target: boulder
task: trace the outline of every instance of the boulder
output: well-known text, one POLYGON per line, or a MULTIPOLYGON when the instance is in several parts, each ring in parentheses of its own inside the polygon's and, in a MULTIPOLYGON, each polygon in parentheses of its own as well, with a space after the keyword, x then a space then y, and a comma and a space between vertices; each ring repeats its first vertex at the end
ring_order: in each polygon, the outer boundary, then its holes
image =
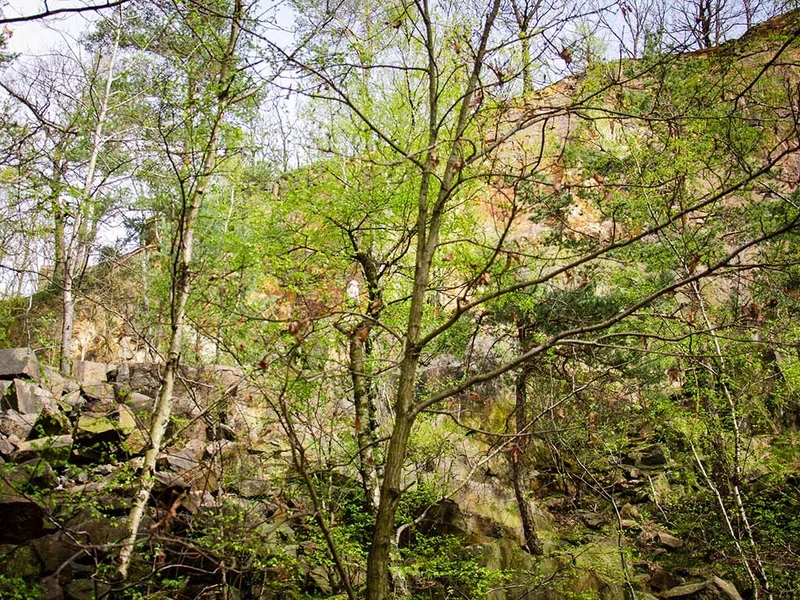
POLYGON ((628 465, 641 468, 646 468, 659 467, 667 464, 669 457, 667 449, 662 444, 652 444, 647 446, 631 450, 623 458, 623 462, 628 465))
POLYGON ((106 546, 111 547, 124 539, 125 535, 125 529, 124 520, 91 516, 89 510, 78 515, 68 522, 66 526, 76 541, 96 548, 106 546))
POLYGON ((48 462, 40 458, 35 458, 16 465, 12 472, 8 476, 8 480, 13 486, 33 485, 42 488, 54 488, 57 484, 57 477, 55 472, 48 462))
POLYGON ((273 487, 270 481, 266 479, 254 478, 246 478, 234 481, 231 487, 239 496, 248 499, 253 498, 268 497, 273 491, 273 487))
POLYGON ((22 461, 37 458, 43 458, 52 463, 62 463, 68 461, 71 455, 73 443, 73 438, 70 434, 44 437, 20 442, 17 446, 17 450, 14 456, 16 461, 22 461))
POLYGON ((43 365, 41 368, 41 383, 49 389, 55 398, 60 398, 64 392, 68 381, 62 376, 56 368, 48 365, 43 365))
POLYGON ((35 539, 30 544, 43 566, 44 573, 51 574, 61 568, 66 566, 70 561, 78 559, 82 553, 80 548, 70 536, 64 532, 59 532, 35 539))
POLYGON ((14 410, 8 410, 0 415, 0 434, 7 436, 15 436, 20 440, 28 438, 32 431, 38 417, 38 414, 21 414, 14 410))
POLYGON ((101 598, 106 596, 110 590, 110 586, 95 580, 89 579, 78 579, 68 583, 65 589, 65 600, 94 600, 97 598, 101 598))
POLYGON ((115 422, 105 413, 86 413, 80 416, 76 425, 75 432, 76 439, 81 440, 104 440, 117 438, 115 422))
POLYGON ((581 520, 588 528, 597 530, 601 528, 606 523, 606 519, 598 513, 590 511, 579 511, 579 516, 581 520))
POLYGON ((228 462, 235 459, 235 458, 244 451, 239 443, 225 439, 220 439, 209 443, 205 448, 206 455, 214 459, 228 462))
POLYGON ((217 503, 215 498, 210 492, 201 490, 192 490, 182 498, 181 506, 193 514, 197 514, 201 510, 217 507, 217 503))
POLYGON ((44 600, 64 600, 64 593, 59 580, 59 576, 51 575, 41 579, 40 584, 42 589, 44 600))
POLYGON ((128 407, 124 405, 119 405, 116 410, 115 418, 115 422, 118 430, 122 435, 126 436, 137 430, 139 422, 134 412, 128 407))
POLYGON ((678 579, 668 571, 660 567, 656 567, 652 572, 648 580, 648 585, 653 589, 657 591, 664 591, 674 587, 680 583, 678 579))
POLYGON ((0 350, 0 379, 26 378, 34 380, 39 380, 40 373, 38 361, 32 349, 28 348, 13 348, 0 350))
POLYGON ((36 435, 55 435, 70 434, 72 431, 72 425, 68 417, 61 412, 56 406, 45 405, 39 415, 33 428, 36 435))
POLYGON ((80 416, 75 427, 76 440, 92 443, 104 441, 110 441, 115 442, 126 437, 138 428, 136 418, 131 409, 124 405, 117 405, 114 409, 103 412, 87 412, 80 416))
POLYGON ((220 365, 211 365, 206 367, 206 370, 212 373, 215 379, 219 381, 220 386, 225 393, 232 396, 236 395, 238 390, 245 378, 244 372, 240 369, 236 367, 220 365))
POLYGON ((2 572, 21 578, 30 579, 41 576, 43 568, 41 562, 32 547, 28 545, 20 545, 10 551, 2 553, 1 564, 2 572))
POLYGON ((155 399, 149 396, 136 392, 129 392, 128 394, 119 397, 122 403, 131 409, 137 417, 149 423, 155 404, 155 399))
MULTIPOLYGON (((10 442, 9 438, 5 434, 0 434, 0 455, 7 457, 12 454, 16 446, 10 442)), ((18 438, 14 437, 18 440, 18 438)))
POLYGON ((3 518, 4 524, 0 531, 0 544, 18 544, 43 536, 45 532, 44 525, 45 510, 31 500, 21 495, 9 484, 4 480, 0 479, 0 513, 3 518))
POLYGON ((55 399, 50 391, 33 383, 19 379, 14 379, 13 390, 4 399, 4 408, 10 408, 24 414, 37 414, 42 410, 42 406, 56 407, 55 399))
POLYGON ((626 519, 637 520, 642 519, 639 511, 636 507, 629 503, 625 503, 622 507, 620 511, 621 516, 626 519))
POLYGON ((443 499, 428 507, 419 518, 417 522, 417 529, 422 533, 426 535, 446 535, 467 536, 469 532, 466 520, 458 504, 454 501, 450 499, 443 499))
POLYGON ((87 401, 81 394, 79 389, 75 389, 62 396, 60 402, 64 410, 70 411, 72 409, 80 411, 87 405, 87 401))
POLYGON ((107 373, 109 370, 109 364, 89 361, 76 361, 73 366, 73 373, 75 378, 79 381, 81 385, 93 385, 107 383, 107 373))
POLYGON ((121 446, 126 453, 131 456, 141 454, 149 448, 150 440, 148 433, 142 429, 136 429, 126 437, 121 446))
POLYGON ((730 583, 718 577, 713 577, 701 583, 694 583, 671 588, 662 594, 661 598, 689 599, 698 600, 742 600, 741 596, 734 586, 730 583))
POLYGON ((132 392, 136 392, 153 398, 157 396, 161 386, 161 365, 152 363, 123 363, 116 369, 109 372, 108 377, 109 381, 115 383, 118 390, 128 390, 132 392))
POLYGON ((668 533, 664 532, 660 532, 656 535, 660 546, 664 547, 670 550, 676 550, 680 548, 684 545, 684 542, 680 539, 668 533))
POLYGON ((192 490, 205 491, 213 493, 219 490, 219 477, 216 471, 206 464, 200 464, 194 468, 185 471, 179 474, 171 471, 156 471, 154 478, 157 484, 154 489, 161 492, 169 488, 173 488, 183 490, 192 490))
POLYGON ((82 393, 89 401, 91 403, 103 405, 112 405, 116 403, 115 389, 114 389, 113 385, 107 383, 81 384, 81 389, 82 393))
POLYGON ((193 439, 188 441, 182 449, 168 449, 162 454, 159 462, 162 467, 166 467, 177 473, 183 473, 196 468, 201 464, 201 460, 205 451, 205 445, 202 441, 193 439))

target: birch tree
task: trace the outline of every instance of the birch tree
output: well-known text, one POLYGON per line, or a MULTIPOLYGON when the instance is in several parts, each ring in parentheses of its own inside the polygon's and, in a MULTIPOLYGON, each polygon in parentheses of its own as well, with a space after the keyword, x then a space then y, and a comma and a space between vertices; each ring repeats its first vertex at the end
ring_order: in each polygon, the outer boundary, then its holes
POLYGON ((52 221, 52 285, 61 295, 61 321, 58 357, 59 369, 64 376, 71 373, 70 353, 73 335, 76 294, 76 286, 87 266, 101 222, 113 205, 108 198, 113 173, 123 166, 114 159, 101 161, 101 155, 107 147, 106 132, 113 108, 116 61, 123 15, 120 9, 111 26, 113 34, 109 45, 98 47, 88 64, 83 64, 80 59, 62 55, 48 61, 41 61, 0 84, 11 99, 16 102, 23 119, 35 129, 37 141, 27 157, 20 155, 17 160, 38 166, 39 180, 26 182, 27 193, 37 196, 42 183, 47 193, 37 203, 46 205, 52 221))
MULTIPOLYGON (((177 195, 177 222, 172 242, 173 252, 171 269, 170 326, 169 347, 150 429, 150 445, 146 454, 120 552, 117 573, 123 582, 127 577, 141 522, 154 482, 156 463, 171 414, 174 387, 183 347, 184 319, 192 281, 192 255, 198 215, 216 169, 225 120, 232 105, 242 101, 250 92, 241 85, 243 76, 239 62, 243 38, 241 31, 249 9, 243 0, 234 0, 230 3, 202 5, 191 2, 157 3, 153 8, 165 27, 161 32, 161 42, 158 46, 165 64, 182 83, 183 102, 182 106, 162 107, 156 118, 159 124, 164 154, 171 164, 177 195), (181 128, 183 139, 177 144, 173 134, 181 128), (179 115, 179 120, 169 120, 179 115)), ((165 101, 175 97, 167 94, 160 98, 165 101)))

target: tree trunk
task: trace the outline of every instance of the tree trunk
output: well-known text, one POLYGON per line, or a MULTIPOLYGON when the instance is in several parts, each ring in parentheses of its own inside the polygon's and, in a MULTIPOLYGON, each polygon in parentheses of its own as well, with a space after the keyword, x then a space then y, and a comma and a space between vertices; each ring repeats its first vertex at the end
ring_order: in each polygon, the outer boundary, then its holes
POLYGON ((72 274, 68 268, 64 271, 62 286, 62 319, 61 338, 59 360, 59 370, 61 374, 66 377, 70 376, 71 372, 71 367, 70 350, 73 332, 74 314, 73 283, 72 274))
POLYGON ((369 363, 371 352, 371 333, 382 312, 383 304, 379 286, 380 274, 376 260, 367 252, 360 249, 354 235, 350 237, 355 253, 355 257, 361 266, 368 293, 365 315, 349 334, 349 369, 353 386, 353 397, 355 413, 355 427, 359 456, 359 469, 365 496, 367 510, 374 515, 380 501, 380 487, 377 469, 377 427, 375 401, 375 390, 369 363))
MULTIPOLYGON (((402 490, 402 474, 413 418, 407 411, 395 414, 394 426, 387 451, 383 480, 371 547, 369 553, 367 569, 367 596, 369 600, 386 600, 389 592, 389 570, 391 547, 394 530, 394 518, 402 490)), ((402 384, 397 397, 402 398, 406 393, 409 383, 413 383, 413 374, 416 368, 416 360, 404 362, 405 376, 401 375, 402 384)))
POLYGON ((421 351, 420 336, 424 308, 429 287, 432 263, 438 247, 438 240, 443 217, 463 164, 461 143, 472 111, 471 104, 476 91, 491 31, 500 6, 500 0, 493 0, 490 11, 483 26, 479 46, 475 56, 470 77, 463 95, 453 133, 449 155, 440 179, 436 177, 437 156, 436 151, 441 125, 439 121, 439 85, 435 60, 437 46, 427 2, 420 3, 424 24, 428 58, 427 75, 428 79, 429 115, 428 150, 423 164, 417 206, 416 233, 417 239, 414 268, 414 278, 405 336, 405 343, 394 407, 394 425, 387 450, 384 475, 367 567, 367 600, 385 600, 389 594, 389 568, 393 538, 395 513, 402 493, 402 473, 412 427, 421 407, 414 403, 414 387, 421 351), (438 188, 433 205, 428 205, 432 195, 431 184, 438 179, 438 188))
POLYGON ((532 70, 530 47, 530 35, 528 31, 521 29, 519 34, 520 36, 522 68, 523 84, 523 94, 527 94, 533 91, 532 70))
POLYGON ((521 518, 524 538, 523 548, 531 554, 536 555, 542 554, 541 544, 537 534, 530 504, 526 496, 527 487, 525 482, 526 468, 526 452, 530 438, 529 425, 527 384, 531 371, 531 366, 524 366, 520 371, 515 382, 516 404, 515 408, 516 418, 516 432, 518 437, 509 455, 511 463, 513 486, 516 500, 521 518))
POLYGON ((174 382, 180 359, 185 311, 191 287, 190 269, 196 221, 216 163, 216 151, 221 125, 230 101, 229 90, 234 75, 230 74, 239 36, 243 14, 243 0, 236 0, 231 18, 230 35, 226 51, 221 60, 216 101, 216 113, 203 155, 201 171, 184 204, 177 233, 179 242, 173 273, 173 288, 171 309, 172 319, 170 347, 160 392, 155 406, 150 432, 150 447, 145 457, 137 493, 127 522, 126 535, 121 547, 117 575, 120 581, 126 580, 139 528, 154 482, 156 462, 171 414, 174 382))
MULTIPOLYGON (((115 60, 119 44, 119 39, 122 25, 120 16, 114 44, 108 66, 106 83, 94 133, 92 139, 92 146, 86 174, 80 197, 80 204, 73 228, 71 244, 64 244, 62 308, 62 331, 61 340, 60 371, 62 375, 69 376, 71 371, 70 359, 69 355, 72 338, 74 318, 74 284, 77 274, 84 269, 87 261, 91 243, 86 234, 91 207, 88 206, 92 198, 92 187, 95 175, 97 162, 102 145, 102 135, 107 116, 113 79, 115 60)), ((96 235, 96 223, 91 229, 96 235)), ((56 244, 58 252, 58 240, 56 244)))
POLYGON ((355 427, 359 456, 359 469, 365 494, 366 508, 373 515, 380 500, 380 490, 374 457, 376 440, 376 425, 373 387, 367 372, 368 344, 366 337, 370 334, 370 329, 364 322, 351 334, 349 342, 349 368, 353 385, 353 396, 355 412, 355 427))
POLYGON ((51 204, 53 213, 54 235, 54 261, 52 278, 51 283, 53 289, 61 290, 64 282, 65 262, 65 214, 59 197, 60 191, 60 187, 55 182, 51 182, 51 204))

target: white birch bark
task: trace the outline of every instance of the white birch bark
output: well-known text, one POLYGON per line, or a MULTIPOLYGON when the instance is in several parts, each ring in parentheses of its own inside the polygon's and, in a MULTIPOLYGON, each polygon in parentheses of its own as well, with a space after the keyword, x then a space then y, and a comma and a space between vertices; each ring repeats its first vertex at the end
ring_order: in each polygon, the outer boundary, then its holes
POLYGON ((144 512, 153 487, 156 463, 171 414, 174 384, 180 358, 186 304, 191 290, 190 270, 196 221, 216 163, 216 154, 220 128, 230 101, 229 90, 232 80, 231 69, 239 36, 243 11, 242 0, 236 0, 231 20, 230 36, 227 48, 221 60, 215 116, 203 155, 201 171, 185 202, 180 224, 180 243, 173 273, 173 290, 171 338, 168 357, 150 429, 150 446, 146 455, 133 505, 127 521, 126 536, 122 544, 118 561, 117 576, 120 581, 126 580, 144 512))

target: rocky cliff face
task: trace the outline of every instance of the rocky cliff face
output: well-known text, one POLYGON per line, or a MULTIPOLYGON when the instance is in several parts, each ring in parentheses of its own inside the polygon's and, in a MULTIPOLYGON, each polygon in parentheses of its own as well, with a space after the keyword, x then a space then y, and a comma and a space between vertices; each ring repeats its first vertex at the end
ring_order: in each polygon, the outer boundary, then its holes
MULTIPOLYGON (((239 369, 213 366, 183 369, 167 446, 160 456, 157 483, 141 535, 134 575, 127 593, 132 597, 173 598, 220 597, 230 598, 327 597, 337 588, 337 580, 309 523, 313 511, 273 408, 239 369)), ((113 566, 146 442, 150 414, 159 385, 159 364, 76 362, 74 378, 65 379, 39 363, 30 348, 0 350, 0 451, 2 474, 0 509, 6 524, 0 532, 0 597, 88 600, 107 596, 113 588, 113 566)), ((639 597, 740 599, 734 586, 702 568, 675 567, 675 558, 685 552, 685 543, 651 518, 678 488, 669 482, 673 462, 665 446, 641 439, 598 475, 598 483, 615 486, 620 504, 611 512, 576 502, 574 484, 541 461, 537 480, 543 500, 536 519, 547 549, 546 560, 521 551, 521 534, 513 513, 513 495, 503 477, 505 460, 487 460, 450 500, 421 495, 411 502, 400 540, 410 570, 410 588, 427 597, 449 597, 454 588, 468 591, 469 573, 478 573, 494 582, 488 596, 495 599, 627 598, 636 589, 639 597), (431 577, 425 566, 441 558, 428 553, 435 547, 457 566, 431 577), (635 579, 625 582, 621 560, 631 562, 635 579)), ((359 522, 359 484, 339 474, 313 470, 309 472, 328 493, 330 523, 353 526, 359 522)), ((448 470, 467 470, 480 444, 465 443, 448 470)), ((355 562, 352 580, 364 582, 355 562)))

